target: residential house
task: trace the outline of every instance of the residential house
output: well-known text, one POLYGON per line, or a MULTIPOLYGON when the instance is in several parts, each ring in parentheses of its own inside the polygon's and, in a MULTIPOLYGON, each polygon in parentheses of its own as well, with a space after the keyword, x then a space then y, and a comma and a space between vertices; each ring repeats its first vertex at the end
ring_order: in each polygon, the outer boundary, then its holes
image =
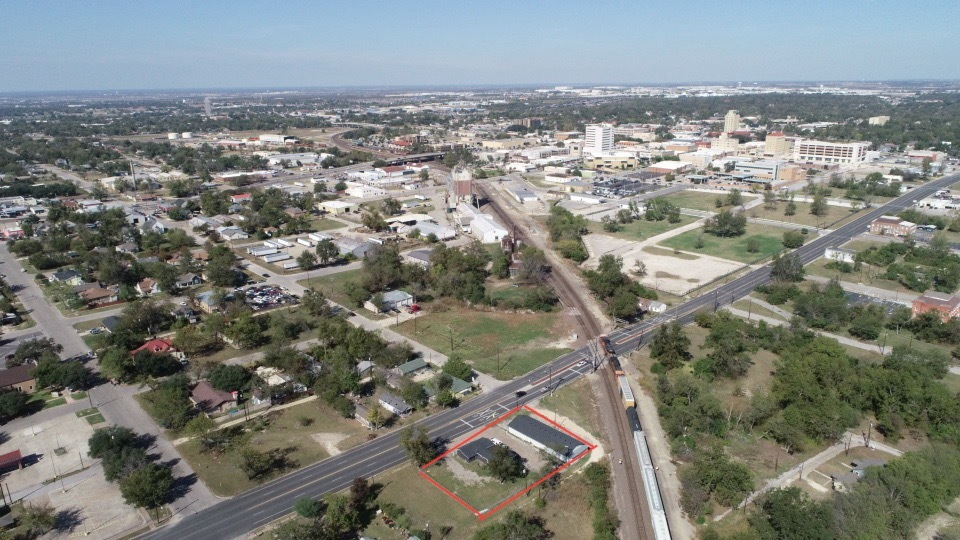
POLYGON ((189 220, 190 226, 194 228, 205 226, 210 229, 214 229, 223 225, 223 224, 209 217, 203 216, 195 216, 189 220))
POLYGON ((9 240, 14 240, 21 239, 26 237, 26 233, 21 227, 17 226, 13 226, 0 231, 4 239, 9 240))
POLYGON ((373 369, 375 365, 372 361, 366 360, 358 362, 356 369, 358 376, 362 378, 372 375, 373 369))
POLYGON ((186 360, 186 354, 178 349, 174 346, 172 340, 161 338, 154 338, 149 340, 139 347, 130 352, 130 356, 135 356, 139 353, 145 351, 155 354, 168 354, 180 360, 186 360))
POLYGON ((118 253, 133 254, 139 252, 140 250, 136 243, 132 242, 125 242, 118 245, 114 248, 118 253))
POLYGON ((565 433, 530 416, 522 415, 516 415, 507 426, 507 431, 516 437, 547 453, 552 455, 565 462, 570 460, 589 449, 587 444, 565 433))
POLYGON ((101 327, 105 331, 109 333, 113 333, 120 319, 116 316, 108 316, 101 320, 101 327))
POLYGON ((293 218, 297 218, 302 216, 306 213, 299 208, 293 207, 287 207, 284 211, 289 217, 293 218))
POLYGON ((25 364, 2 370, 0 370, 0 388, 5 389, 11 389, 25 393, 32 393, 37 389, 36 380, 33 374, 36 366, 25 364))
POLYGON ((400 309, 413 305, 414 301, 413 296, 403 291, 395 290, 382 293, 382 300, 381 305, 375 305, 372 299, 365 302, 364 307, 367 309, 376 313, 387 312, 400 309))
POLYGON ((387 410, 396 415, 400 416, 411 413, 413 408, 401 398, 395 395, 388 393, 383 393, 379 398, 379 403, 387 410))
POLYGON ((136 284, 135 289, 137 292, 143 296, 151 296, 160 292, 160 287, 157 281, 152 278, 148 277, 136 284))
POLYGON ((89 289, 84 290, 78 294, 80 298, 87 302, 88 307, 97 307, 117 302, 119 302, 118 291, 111 288, 94 287, 89 289))
POLYGON ((645 298, 640 298, 638 301, 638 306, 639 310, 645 313, 654 313, 658 314, 665 313, 667 309, 667 305, 662 302, 645 298))
POLYGON ((252 195, 249 193, 244 193, 240 194, 237 194, 230 197, 231 202, 234 203, 241 204, 246 203, 252 200, 252 195))
MULTIPOLYGON (((214 291, 206 291, 196 295, 196 302, 202 311, 209 313, 213 313, 220 310, 220 304, 217 299, 214 291)), ((232 293, 227 293, 224 298, 225 301, 232 301, 234 297, 232 293)))
POLYGON ((62 271, 54 272, 49 276, 49 281, 53 283, 60 282, 76 287, 83 283, 82 275, 79 271, 70 269, 62 271))
POLYGON ((222 413, 231 410, 237 406, 237 397, 235 394, 215 389, 208 381, 200 381, 193 389, 190 396, 190 399, 198 409, 208 414, 213 414, 222 413))
POLYGON ((400 365, 395 368, 396 373, 401 376, 413 376, 419 373, 429 371, 431 366, 421 358, 416 358, 412 360, 400 365))
POLYGON ((191 324, 195 324, 201 319, 193 308, 183 305, 185 306, 178 306, 171 311, 171 315, 178 320, 182 319, 186 320, 191 324))
POLYGON ((493 457, 494 448, 498 445, 491 440, 485 437, 481 437, 467 443, 457 449, 456 455, 467 462, 477 461, 485 465, 489 463, 493 457))
POLYGON ((931 290, 928 290, 919 297, 914 300, 912 304, 912 316, 916 317, 929 312, 936 313, 944 323, 953 318, 960 316, 960 297, 931 290))
POLYGON ((202 284, 203 280, 198 275, 191 273, 186 273, 177 277, 176 283, 175 284, 177 288, 183 289, 202 284))
POLYGON ((215 230, 224 240, 231 241, 240 240, 249 238, 248 234, 238 227, 229 226, 231 227, 219 227, 215 230))
POLYGON ((432 249, 419 249, 408 252, 403 256, 407 261, 421 266, 428 269, 431 265, 432 249))

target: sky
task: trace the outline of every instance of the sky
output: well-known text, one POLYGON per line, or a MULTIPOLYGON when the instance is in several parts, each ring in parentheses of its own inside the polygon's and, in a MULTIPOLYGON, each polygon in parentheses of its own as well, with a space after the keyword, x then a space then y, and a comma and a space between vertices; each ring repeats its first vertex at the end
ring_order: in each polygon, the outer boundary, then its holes
POLYGON ((0 0, 0 92, 29 91, 286 87, 669 83, 715 81, 829 81, 935 79, 960 79, 960 3, 955 0, 767 0, 762 2, 743 0, 511 0, 275 1, 101 0, 0 0))

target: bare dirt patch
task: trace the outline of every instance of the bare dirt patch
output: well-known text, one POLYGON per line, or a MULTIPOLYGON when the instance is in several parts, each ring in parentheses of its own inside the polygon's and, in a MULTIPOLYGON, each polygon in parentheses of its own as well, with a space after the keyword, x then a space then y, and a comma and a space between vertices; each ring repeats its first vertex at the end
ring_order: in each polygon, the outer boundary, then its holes
POLYGON ((338 433, 315 433, 310 436, 327 451, 330 456, 335 456, 343 451, 337 445, 348 437, 348 434, 338 433))

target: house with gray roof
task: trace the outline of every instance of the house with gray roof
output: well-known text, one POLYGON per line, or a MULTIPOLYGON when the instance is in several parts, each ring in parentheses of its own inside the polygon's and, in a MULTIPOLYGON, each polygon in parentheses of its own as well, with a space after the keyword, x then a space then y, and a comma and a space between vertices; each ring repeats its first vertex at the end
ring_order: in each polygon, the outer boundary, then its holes
POLYGON ((379 398, 380 404, 387 410, 396 415, 401 416, 412 412, 413 408, 401 398, 395 395, 388 393, 383 393, 379 398))

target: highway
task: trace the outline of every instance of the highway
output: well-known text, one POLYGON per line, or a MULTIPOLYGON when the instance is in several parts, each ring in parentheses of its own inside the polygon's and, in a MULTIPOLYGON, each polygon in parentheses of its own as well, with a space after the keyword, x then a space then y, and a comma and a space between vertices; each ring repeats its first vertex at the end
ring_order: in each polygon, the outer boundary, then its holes
MULTIPOLYGON (((160 529, 148 533, 141 538, 180 540, 218 538, 237 538, 292 511, 293 503, 300 497, 317 497, 347 488, 355 477, 374 477, 409 461, 399 444, 399 433, 394 431, 345 452, 282 477, 160 529)), ((576 368, 575 364, 582 359, 589 359, 591 353, 586 347, 558 358, 526 375, 465 403, 461 407, 435 414, 414 424, 429 428, 431 435, 444 441, 451 441, 481 426, 489 420, 523 402, 538 397, 548 390, 545 385, 561 386, 590 371, 590 367, 576 368), (522 399, 515 396, 517 391, 527 391, 522 399)), ((770 280, 770 267, 764 266, 731 281, 710 292, 679 305, 669 312, 613 332, 610 337, 618 354, 637 348, 647 334, 661 324, 675 318, 690 323, 698 310, 705 309, 713 310, 749 294, 755 287, 770 280)), ((837 228, 831 233, 811 241, 795 251, 804 264, 819 258, 826 247, 840 244, 864 232, 871 221, 880 215, 897 213, 913 202, 960 181, 960 173, 929 182, 837 228)))

